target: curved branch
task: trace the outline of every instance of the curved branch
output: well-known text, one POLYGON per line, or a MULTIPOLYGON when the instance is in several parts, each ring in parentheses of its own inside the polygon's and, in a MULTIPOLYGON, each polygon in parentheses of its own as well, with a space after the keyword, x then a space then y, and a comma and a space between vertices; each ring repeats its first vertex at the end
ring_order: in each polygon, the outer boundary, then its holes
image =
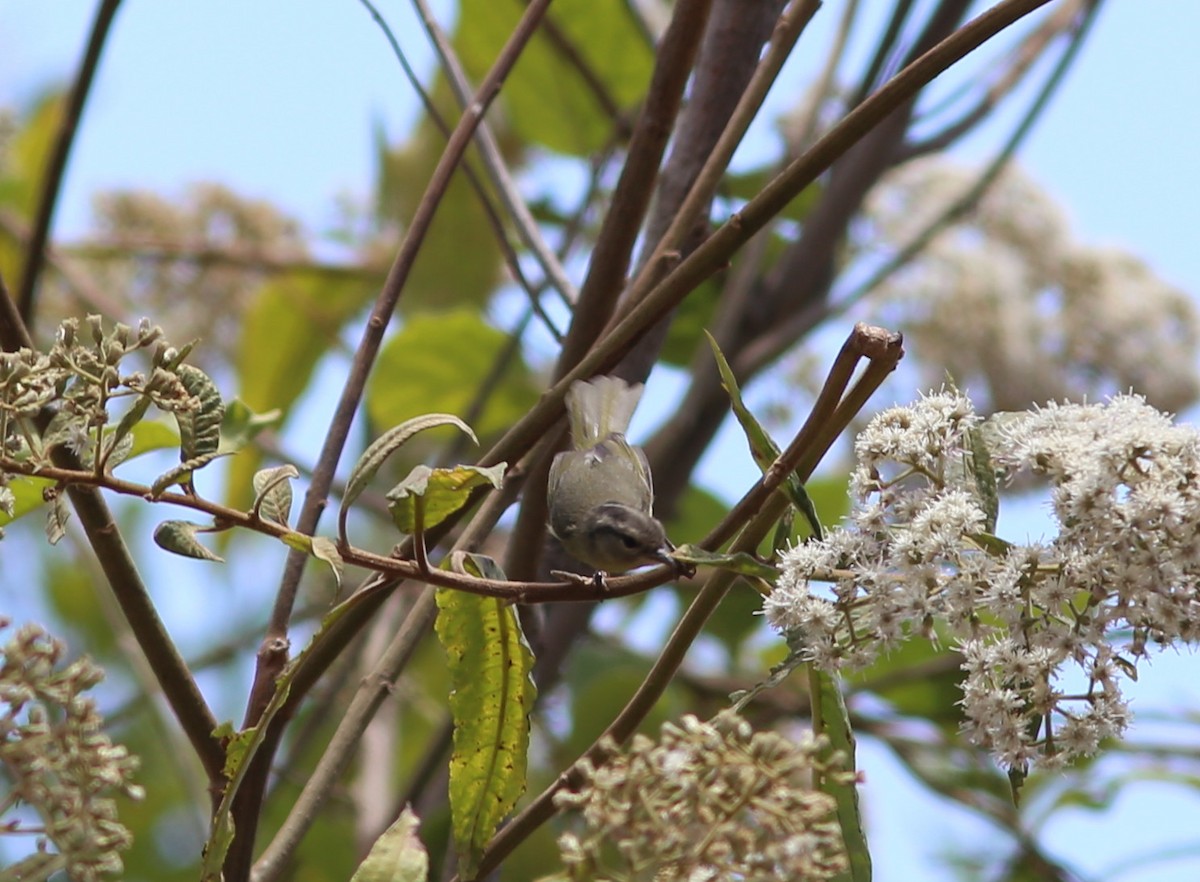
POLYGON ((63 112, 63 116, 43 179, 41 192, 20 282, 18 297, 18 309, 23 322, 28 325, 32 319, 37 285, 46 260, 46 248, 71 149, 73 145, 78 125, 120 0, 103 0, 97 11, 80 68, 63 112))

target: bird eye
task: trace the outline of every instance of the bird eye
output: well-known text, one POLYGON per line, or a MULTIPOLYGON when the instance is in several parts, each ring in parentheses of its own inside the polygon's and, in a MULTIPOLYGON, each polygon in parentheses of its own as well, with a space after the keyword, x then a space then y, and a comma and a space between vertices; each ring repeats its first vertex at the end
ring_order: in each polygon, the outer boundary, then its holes
POLYGON ((629 550, 635 550, 638 546, 638 541, 633 537, 627 534, 620 534, 620 540, 624 547, 629 550))

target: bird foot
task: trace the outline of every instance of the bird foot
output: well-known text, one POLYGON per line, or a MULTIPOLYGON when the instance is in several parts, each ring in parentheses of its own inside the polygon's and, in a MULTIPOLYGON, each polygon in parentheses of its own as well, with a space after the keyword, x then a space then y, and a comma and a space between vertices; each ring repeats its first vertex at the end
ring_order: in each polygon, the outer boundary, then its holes
POLYGON ((562 570, 551 570, 551 575, 569 583, 582 586, 590 586, 603 591, 607 591, 607 572, 598 570, 590 576, 562 570))

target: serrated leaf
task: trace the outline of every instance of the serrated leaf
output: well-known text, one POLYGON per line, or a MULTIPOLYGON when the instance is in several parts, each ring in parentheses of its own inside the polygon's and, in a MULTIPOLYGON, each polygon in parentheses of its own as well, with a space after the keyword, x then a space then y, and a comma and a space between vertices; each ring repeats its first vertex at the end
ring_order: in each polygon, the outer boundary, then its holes
POLYGON ((225 455, 219 451, 214 451, 183 462, 158 477, 151 485, 151 497, 157 498, 173 485, 188 481, 193 472, 225 455))
POLYGON ((294 465, 286 464, 280 466, 261 470, 254 475, 253 484, 256 496, 253 508, 261 518, 288 527, 293 498, 290 479, 299 477, 299 472, 294 465))
POLYGON ((441 425, 454 425, 478 443, 476 436, 470 427, 457 417, 450 414, 434 413, 411 418, 386 431, 367 448, 352 468, 343 496, 341 508, 343 515, 366 487, 387 459, 419 432, 441 425))
POLYGON ((746 552, 728 553, 710 552, 693 545, 684 545, 677 548, 671 553, 671 557, 681 562, 697 566, 709 566, 734 572, 740 575, 762 579, 774 584, 779 576, 779 571, 774 567, 759 560, 746 552))
POLYGON ((521 631, 513 606, 498 599, 439 589, 436 634, 447 656, 451 682, 450 707, 454 723, 449 789, 453 837, 458 855, 460 875, 465 879, 474 878, 484 846, 525 789, 530 715, 536 692, 531 675, 534 658, 521 631))
POLYGON ((351 882, 425 882, 428 875, 428 856, 417 834, 419 819, 407 805, 396 820, 381 834, 372 846, 367 856, 359 866, 351 878, 351 882))
POLYGON ((203 525, 181 520, 168 520, 159 524, 152 535, 155 543, 165 550, 175 554, 195 559, 219 562, 224 562, 223 559, 201 544, 196 537, 196 533, 208 529, 203 525))
POLYGON ((180 429, 180 459, 185 462, 217 452, 220 444, 220 431, 224 415, 224 405, 216 384, 201 370, 191 365, 181 364, 176 369, 176 374, 187 392, 201 403, 197 411, 182 411, 175 414, 180 429))
POLYGON ((335 578, 336 587, 340 590, 344 566, 344 562, 335 542, 327 537, 313 537, 311 543, 311 553, 315 558, 324 562, 330 567, 335 578))
POLYGON ((432 528, 467 504, 473 491, 478 487, 489 486, 497 489, 502 486, 506 462, 488 468, 466 465, 449 468, 432 468, 422 465, 415 467, 405 479, 386 494, 393 521, 401 532, 408 534, 415 532, 417 525, 417 499, 422 501, 422 526, 426 529, 432 528))
MULTIPOLYGON (((809 681, 814 716, 813 720, 814 734, 827 736, 834 752, 842 756, 841 768, 848 772, 854 772, 856 768, 855 755, 856 745, 841 687, 834 676, 810 666, 809 681)), ((855 882, 870 882, 872 872, 870 855, 863 826, 856 780, 843 780, 834 774, 820 777, 816 783, 819 789, 833 797, 837 806, 837 814, 850 866, 848 872, 837 877, 855 882)))
POLYGON ((55 546, 64 536, 66 525, 71 515, 71 510, 64 495, 60 493, 54 495, 48 500, 49 504, 45 526, 45 533, 48 543, 55 546))

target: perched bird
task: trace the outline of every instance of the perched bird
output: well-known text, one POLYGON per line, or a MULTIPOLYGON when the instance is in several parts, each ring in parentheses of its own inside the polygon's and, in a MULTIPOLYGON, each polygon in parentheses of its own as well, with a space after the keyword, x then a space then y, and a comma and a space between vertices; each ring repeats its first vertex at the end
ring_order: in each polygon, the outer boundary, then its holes
POLYGON ((558 453, 551 466, 548 483, 549 526, 570 556, 602 573, 617 574, 648 563, 675 563, 669 554, 673 549, 661 523, 652 516, 653 496, 652 478, 644 450, 629 443, 624 436, 641 395, 642 385, 632 386, 614 377, 600 376, 588 381, 576 381, 565 396, 573 449, 558 453))

